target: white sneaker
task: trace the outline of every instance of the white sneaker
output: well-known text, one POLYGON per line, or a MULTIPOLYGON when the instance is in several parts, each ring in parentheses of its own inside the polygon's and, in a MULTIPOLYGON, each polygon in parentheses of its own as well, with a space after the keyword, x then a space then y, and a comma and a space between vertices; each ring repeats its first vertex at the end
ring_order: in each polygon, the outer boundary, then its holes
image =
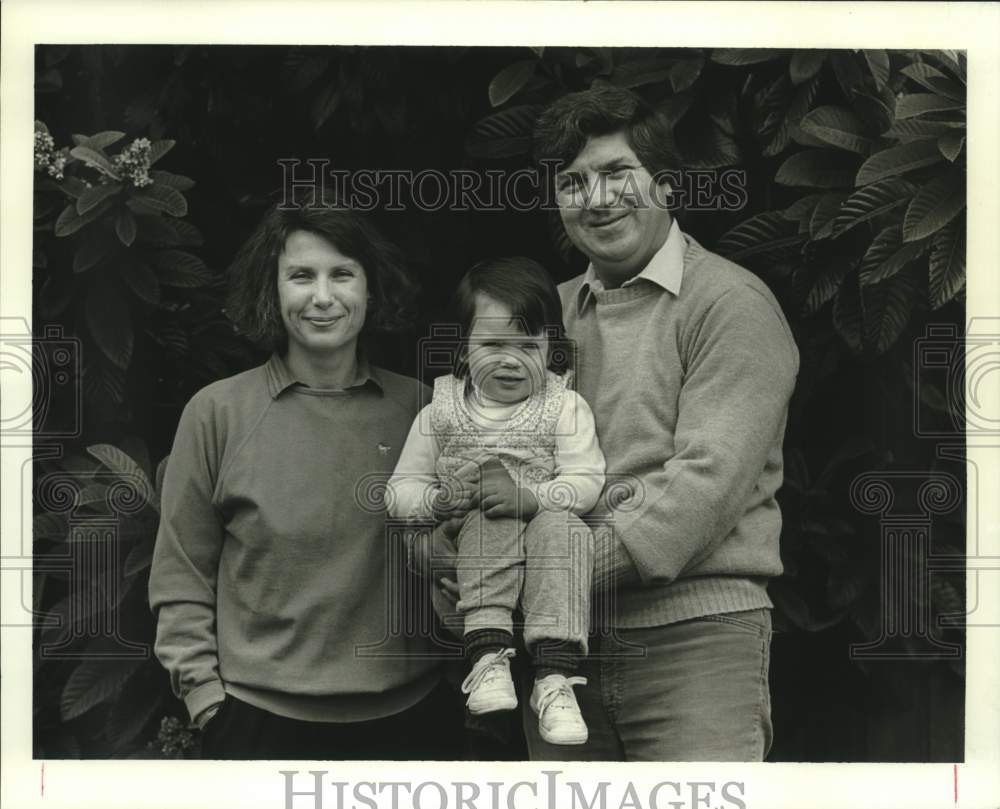
POLYGON ((477 661, 461 686, 462 693, 469 694, 467 706, 471 714, 478 715, 497 711, 512 710, 517 707, 517 699, 510 671, 509 660, 517 654, 513 648, 507 648, 494 653, 483 654, 477 661))
POLYGON ((588 729, 583 719, 572 686, 577 685, 585 685, 587 681, 584 677, 566 677, 560 674, 552 674, 535 681, 529 705, 539 718, 539 732, 543 740, 551 744, 562 745, 575 745, 584 744, 588 738, 588 729))

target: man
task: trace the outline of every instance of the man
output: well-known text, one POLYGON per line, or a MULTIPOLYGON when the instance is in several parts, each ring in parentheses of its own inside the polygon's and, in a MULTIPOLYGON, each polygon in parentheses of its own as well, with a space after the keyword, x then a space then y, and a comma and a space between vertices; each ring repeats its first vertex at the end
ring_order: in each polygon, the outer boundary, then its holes
POLYGON ((779 552, 780 514, 774 496, 782 481, 782 438, 798 366, 798 351, 780 308, 765 284, 751 273, 710 252, 682 232, 669 211, 670 125, 630 91, 606 86, 567 95, 542 112, 535 133, 535 159, 555 169, 555 197, 568 237, 591 261, 585 273, 559 286, 568 334, 577 346, 576 385, 593 411, 608 470, 607 494, 589 517, 598 539, 595 581, 605 594, 603 613, 595 616, 595 642, 579 673, 588 679, 576 692, 590 735, 585 746, 550 746, 539 737, 533 713, 526 708, 524 726, 532 759, 619 760, 763 760, 771 741, 768 671, 771 627, 767 580, 783 572, 779 552))

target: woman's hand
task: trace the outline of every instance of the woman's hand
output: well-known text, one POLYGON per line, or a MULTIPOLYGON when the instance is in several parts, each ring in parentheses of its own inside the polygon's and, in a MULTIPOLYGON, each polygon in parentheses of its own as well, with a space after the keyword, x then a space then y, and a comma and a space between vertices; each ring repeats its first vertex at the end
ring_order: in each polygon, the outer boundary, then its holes
POLYGON ((484 516, 493 519, 503 517, 510 517, 528 520, 536 514, 539 509, 539 504, 533 492, 526 488, 518 488, 501 462, 496 458, 490 458, 482 467, 480 508, 484 516))

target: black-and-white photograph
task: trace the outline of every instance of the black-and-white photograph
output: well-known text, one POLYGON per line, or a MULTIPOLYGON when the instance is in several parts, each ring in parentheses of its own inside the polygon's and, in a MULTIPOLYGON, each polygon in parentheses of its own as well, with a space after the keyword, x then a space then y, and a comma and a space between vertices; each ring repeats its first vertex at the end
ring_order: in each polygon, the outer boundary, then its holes
POLYGON ((640 762, 941 764, 941 805, 959 805, 959 767, 967 758, 967 637, 994 622, 988 526, 978 518, 991 472, 968 442, 1000 434, 994 405, 1000 318, 976 316, 966 285, 968 195, 970 50, 946 47, 755 47, 574 45, 535 29, 522 45, 227 43, 89 41, 33 43, 31 233, 3 232, 30 245, 30 310, 3 309, 2 375, 31 380, 4 408, 5 504, 24 496, 23 535, 4 538, 5 582, 19 588, 3 629, 29 634, 30 759, 43 766, 83 760, 274 761, 274 805, 328 805, 455 806, 556 806, 763 806, 723 770, 710 785, 659 778, 654 790, 538 778, 521 798, 499 780, 494 791, 387 789, 388 780, 324 786, 297 762, 550 762, 640 762))

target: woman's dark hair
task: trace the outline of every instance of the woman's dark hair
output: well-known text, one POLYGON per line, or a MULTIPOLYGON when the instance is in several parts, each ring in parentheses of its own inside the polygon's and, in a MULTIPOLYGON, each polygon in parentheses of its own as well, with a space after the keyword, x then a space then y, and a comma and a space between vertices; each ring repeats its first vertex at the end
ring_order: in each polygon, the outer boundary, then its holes
POLYGON ((600 86, 562 96, 543 111, 535 124, 533 150, 536 162, 551 164, 556 171, 573 161, 582 150, 589 138, 623 131, 630 147, 650 174, 656 177, 659 173, 680 170, 680 162, 674 150, 672 129, 666 117, 633 92, 623 88, 611 86, 600 86))
POLYGON ((226 313, 239 331, 255 342, 269 349, 285 350, 287 338, 279 306, 277 286, 278 258, 284 250, 289 235, 296 231, 306 231, 324 238, 342 254, 360 263, 365 273, 368 290, 371 297, 362 333, 363 340, 375 331, 392 331, 404 328, 411 323, 414 286, 406 275, 401 251, 383 236, 366 215, 323 197, 316 190, 309 190, 298 199, 276 203, 266 213, 257 227, 240 249, 228 270, 229 284, 226 313))
MULTIPOLYGON (((555 373, 562 374, 570 367, 570 352, 568 348, 559 295, 554 281, 542 265, 532 259, 518 256, 484 260, 473 266, 459 282, 452 303, 452 311, 461 329, 463 343, 468 339, 476 314, 476 295, 485 295, 509 307, 513 318, 528 335, 544 334, 551 340, 547 368, 555 373)), ((464 344, 454 365, 454 375, 461 378, 469 371, 464 344)))

